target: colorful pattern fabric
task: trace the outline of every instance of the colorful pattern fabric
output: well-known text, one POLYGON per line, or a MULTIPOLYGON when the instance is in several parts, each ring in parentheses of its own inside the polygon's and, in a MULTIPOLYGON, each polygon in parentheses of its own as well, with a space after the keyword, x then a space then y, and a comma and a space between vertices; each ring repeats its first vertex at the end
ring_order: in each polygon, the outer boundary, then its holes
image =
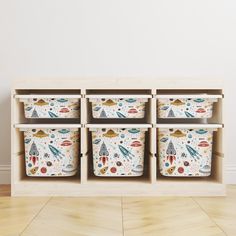
POLYGON ((63 129, 29 129, 24 131, 25 153, 26 174, 29 176, 36 176, 40 177, 47 176, 53 177, 60 176, 72 176, 76 174, 78 169, 79 149, 79 130, 63 129))
POLYGON ((145 129, 92 129, 93 153, 93 160, 94 174, 97 176, 135 176, 139 176, 143 175, 144 158, 145 142, 145 129))
POLYGON ((148 100, 144 98, 129 98, 125 99, 121 98, 107 99, 94 98, 90 98, 90 102, 92 102, 92 112, 93 118, 101 118, 99 119, 114 118, 119 119, 130 118, 134 119, 135 118, 144 118, 145 114, 145 104, 148 100))
POLYGON ((22 100, 24 103, 25 117, 28 118, 48 118, 52 119, 57 118, 79 118, 80 114, 80 106, 79 99, 75 99, 55 98, 49 98, 41 99, 33 98, 31 99, 26 99, 22 100))
POLYGON ((213 129, 158 129, 158 145, 159 161, 160 173, 164 176, 181 177, 192 177, 209 176, 211 173, 212 145, 213 141, 213 129))
POLYGON ((207 118, 211 118, 212 116, 213 106, 213 102, 217 102, 217 99, 206 99, 198 98, 192 99, 194 98, 184 99, 170 99, 161 98, 157 100, 157 112, 158 118, 207 118))

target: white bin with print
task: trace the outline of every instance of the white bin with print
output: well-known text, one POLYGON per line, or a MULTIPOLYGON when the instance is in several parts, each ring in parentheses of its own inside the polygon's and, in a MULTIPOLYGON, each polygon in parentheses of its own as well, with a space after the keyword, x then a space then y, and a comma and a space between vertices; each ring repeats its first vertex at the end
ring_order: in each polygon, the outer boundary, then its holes
POLYGON ((89 102, 91 102, 92 106, 92 116, 93 118, 102 119, 141 119, 145 117, 146 108, 148 100, 148 98, 151 98, 151 95, 88 95, 85 97, 89 98, 89 102))
POLYGON ((20 98, 20 102, 24 102, 24 109, 25 117, 33 119, 46 118, 54 119, 59 118, 79 118, 80 116, 80 100, 81 96, 79 95, 17 95, 16 97, 20 98))
POLYGON ((160 128, 157 130, 158 140, 158 153, 160 173, 164 176, 175 177, 193 177, 210 176, 212 170, 211 166, 212 158, 213 132, 217 130, 210 128, 206 128, 160 128))
POLYGON ((142 176, 144 167, 145 141, 145 134, 148 128, 89 128, 92 133, 92 142, 93 164, 94 173, 96 176, 111 177, 123 177, 142 176))
POLYGON ((78 169, 79 152, 80 148, 79 147, 80 143, 79 138, 79 129, 69 128, 23 128, 20 130, 24 132, 25 156, 25 160, 26 172, 27 176, 34 177, 55 177, 72 176, 76 174, 78 169))
POLYGON ((160 118, 180 118, 184 119, 205 118, 211 118, 213 114, 213 104, 218 101, 219 98, 222 98, 222 95, 216 95, 198 94, 200 95, 194 94, 196 95, 157 95, 157 117, 160 118))

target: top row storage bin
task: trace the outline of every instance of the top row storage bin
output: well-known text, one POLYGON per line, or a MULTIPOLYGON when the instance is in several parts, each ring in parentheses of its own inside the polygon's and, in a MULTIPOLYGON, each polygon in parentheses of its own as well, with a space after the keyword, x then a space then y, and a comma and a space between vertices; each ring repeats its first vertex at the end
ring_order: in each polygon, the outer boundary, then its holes
POLYGON ((173 119, 179 118, 186 119, 207 118, 211 118, 213 113, 213 104, 218 101, 218 98, 222 98, 222 96, 220 95, 197 94, 185 95, 175 94, 177 95, 158 95, 156 96, 157 100, 157 117, 160 118, 169 118, 167 119, 175 118, 173 119))
POLYGON ((44 118, 52 118, 50 119, 59 118, 79 118, 80 116, 80 100, 81 96, 79 95, 25 95, 23 96, 17 96, 21 99, 19 100, 24 103, 24 107, 25 115, 26 118, 31 118, 35 119, 44 118))
POLYGON ((92 114, 93 118, 98 119, 141 119, 145 117, 146 103, 148 102, 148 98, 150 98, 153 96, 149 95, 111 95, 105 94, 107 95, 88 95, 86 96, 92 104, 92 114))

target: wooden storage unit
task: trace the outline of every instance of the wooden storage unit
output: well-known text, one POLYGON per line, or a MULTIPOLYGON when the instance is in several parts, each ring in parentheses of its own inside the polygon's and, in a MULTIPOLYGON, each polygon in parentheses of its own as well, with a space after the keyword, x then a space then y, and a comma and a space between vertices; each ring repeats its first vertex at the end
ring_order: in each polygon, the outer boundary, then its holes
POLYGON ((12 139, 11 144, 11 164, 12 168, 11 177, 11 189, 12 196, 166 196, 170 195, 179 196, 218 196, 225 195, 224 170, 224 145, 223 136, 224 130, 223 107, 223 100, 224 92, 221 80, 174 79, 142 78, 117 78, 108 78, 104 79, 98 78, 77 78, 79 79, 49 80, 40 80, 36 81, 28 80, 16 81, 13 86, 11 97, 11 106, 12 112, 11 133, 12 139), (81 143, 80 168, 79 172, 76 176, 55 178, 45 177, 29 177, 25 174, 24 151, 23 133, 19 131, 21 127, 48 127, 52 126, 72 128, 80 128, 81 143), (157 129, 160 127, 216 127, 219 131, 215 133, 213 145, 212 173, 210 177, 192 178, 184 177, 179 178, 167 177, 159 175, 157 156, 157 129), (97 177, 93 175, 92 168, 92 162, 91 145, 89 128, 94 126, 96 122, 96 126, 107 127, 112 125, 116 127, 124 127, 148 125, 147 138, 145 156, 145 166, 144 175, 140 177, 128 177, 124 178, 110 177, 97 177), (221 98, 214 105, 214 113, 212 119, 207 119, 182 121, 177 119, 157 119, 157 107, 156 96, 162 94, 195 94, 198 93, 204 93, 217 95, 221 98), (137 121, 125 119, 117 122, 114 120, 109 120, 95 121, 91 116, 91 107, 88 101, 90 95, 98 96, 102 94, 111 94, 119 96, 125 93, 125 96, 133 94, 136 96, 143 95, 149 95, 145 118, 137 121), (24 110, 23 105, 19 100, 23 95, 38 94, 80 96, 80 119, 69 119, 51 120, 47 119, 33 120, 24 118, 24 110))

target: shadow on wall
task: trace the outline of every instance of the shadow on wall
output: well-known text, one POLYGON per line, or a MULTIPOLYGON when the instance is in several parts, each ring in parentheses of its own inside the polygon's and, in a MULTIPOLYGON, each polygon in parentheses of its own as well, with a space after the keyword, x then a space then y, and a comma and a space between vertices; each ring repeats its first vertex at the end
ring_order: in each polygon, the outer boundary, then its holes
POLYGON ((0 99, 0 120, 1 124, 0 141, 0 166, 3 165, 10 165, 10 160, 11 160, 10 156, 11 140, 11 99, 10 92, 0 99))

